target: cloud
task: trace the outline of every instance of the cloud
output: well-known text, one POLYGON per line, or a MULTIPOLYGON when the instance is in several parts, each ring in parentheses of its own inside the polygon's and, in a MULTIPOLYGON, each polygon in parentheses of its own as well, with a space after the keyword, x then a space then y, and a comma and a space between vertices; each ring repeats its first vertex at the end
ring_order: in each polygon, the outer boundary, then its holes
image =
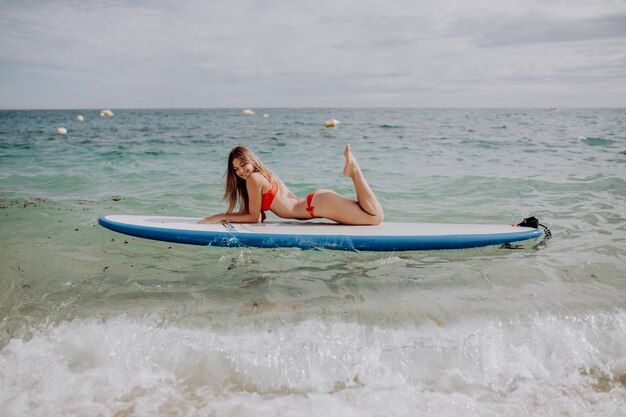
POLYGON ((72 0, 13 2, 0 0, 0 89, 7 92, 0 99, 0 107, 99 106, 105 101, 109 106, 266 106, 391 105, 405 106, 442 105, 507 105, 528 104, 527 92, 536 92, 537 104, 560 96, 558 91, 545 94, 547 82, 564 89, 604 90, 612 84, 614 93, 606 95, 607 106, 616 103, 615 94, 624 89, 625 65, 626 5, 608 0, 578 2, 529 0, 525 2, 478 0, 468 3, 458 0, 443 0, 439 2, 352 0, 287 1, 269 0, 161 1, 115 0, 95 3, 72 0), (484 91, 494 92, 487 101, 484 91))
POLYGON ((540 43, 576 42, 603 39, 626 39, 626 13, 624 14, 578 19, 558 20, 554 18, 529 14, 521 16, 490 18, 486 21, 460 23, 466 27, 483 27, 487 29, 477 33, 475 37, 478 45, 487 47, 496 46, 504 47, 540 43))

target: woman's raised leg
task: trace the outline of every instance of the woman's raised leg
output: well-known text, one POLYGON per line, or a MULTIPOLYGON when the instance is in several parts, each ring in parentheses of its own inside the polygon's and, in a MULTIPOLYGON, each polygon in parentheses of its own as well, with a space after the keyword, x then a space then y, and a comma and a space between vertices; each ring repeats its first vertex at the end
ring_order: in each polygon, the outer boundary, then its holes
POLYGON ((345 176, 351 177, 353 181, 356 193, 358 203, 365 212, 373 216, 380 216, 382 223, 383 212, 382 208, 375 195, 367 183, 357 162, 351 151, 349 143, 345 148, 344 153, 346 163, 344 167, 343 174, 345 176))
POLYGON ((350 145, 347 145, 344 152, 346 162, 343 173, 344 175, 352 178, 357 196, 357 201, 351 200, 341 196, 334 192, 329 190, 317 190, 312 204, 315 206, 315 213, 317 217, 324 217, 338 222, 343 224, 362 225, 376 225, 381 223, 385 217, 382 208, 375 195, 367 183, 355 158, 352 154, 350 149, 350 145))

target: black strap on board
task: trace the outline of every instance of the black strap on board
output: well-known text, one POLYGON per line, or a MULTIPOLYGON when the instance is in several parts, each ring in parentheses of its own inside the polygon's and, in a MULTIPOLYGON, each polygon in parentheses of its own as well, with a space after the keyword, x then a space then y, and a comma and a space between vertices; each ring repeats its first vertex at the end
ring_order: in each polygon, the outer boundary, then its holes
POLYGON ((545 239, 549 239, 552 235, 551 232, 548 227, 540 223, 538 219, 533 216, 526 218, 521 222, 516 225, 516 226, 521 227, 528 227, 535 228, 542 227, 544 230, 545 239))

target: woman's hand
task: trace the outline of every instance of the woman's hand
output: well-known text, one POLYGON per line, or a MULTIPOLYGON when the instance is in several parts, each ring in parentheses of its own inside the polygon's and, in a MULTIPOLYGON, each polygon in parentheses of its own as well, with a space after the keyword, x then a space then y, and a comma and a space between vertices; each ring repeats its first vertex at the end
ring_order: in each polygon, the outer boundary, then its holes
POLYGON ((219 223, 223 221, 224 221, 223 216, 223 214, 215 214, 217 215, 208 216, 197 222, 199 224, 212 224, 219 223))
POLYGON ((201 220, 196 223, 199 224, 212 224, 224 222, 241 223, 257 223, 259 220, 259 214, 255 215, 252 214, 224 213, 214 215, 205 217, 201 220))

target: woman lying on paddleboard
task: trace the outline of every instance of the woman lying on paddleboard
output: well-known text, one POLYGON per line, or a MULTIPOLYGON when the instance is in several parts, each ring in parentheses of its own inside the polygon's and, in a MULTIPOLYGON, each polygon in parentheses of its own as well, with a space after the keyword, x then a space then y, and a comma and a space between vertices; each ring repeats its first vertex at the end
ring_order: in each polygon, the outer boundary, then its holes
POLYGON ((265 211, 270 211, 282 218, 304 220, 314 218, 326 218, 342 224, 355 225, 377 225, 383 221, 384 215, 382 208, 375 195, 367 183, 350 149, 350 145, 346 145, 344 153, 346 161, 342 175, 352 177, 358 201, 345 198, 333 191, 325 189, 316 190, 303 199, 298 199, 284 184, 279 177, 266 167, 252 151, 242 146, 234 147, 229 155, 224 198, 229 203, 227 212, 206 217, 198 223, 217 223, 221 222, 244 223, 257 223, 260 219, 265 220, 265 211))

